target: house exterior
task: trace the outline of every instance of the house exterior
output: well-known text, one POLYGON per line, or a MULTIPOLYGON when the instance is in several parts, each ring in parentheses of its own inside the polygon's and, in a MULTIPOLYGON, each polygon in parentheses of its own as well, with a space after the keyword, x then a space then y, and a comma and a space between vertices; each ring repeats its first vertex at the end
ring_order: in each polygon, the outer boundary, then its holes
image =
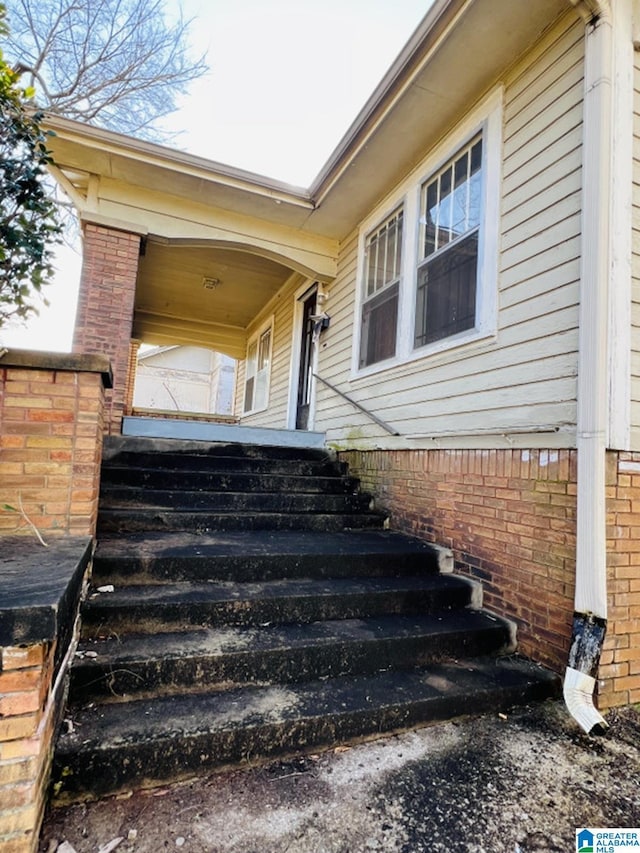
POLYGON ((235 360, 223 354, 202 347, 182 346, 149 347, 138 352, 132 405, 134 410, 157 410, 172 412, 231 415, 233 410, 235 378, 235 360))
POLYGON ((297 188, 189 155, 60 119, 51 119, 54 174, 73 201, 83 223, 84 263, 74 349, 110 354, 115 374, 107 429, 116 433, 131 410, 132 369, 138 344, 209 346, 240 360, 234 409, 243 425, 320 430, 390 513, 393 526, 452 547, 458 571, 483 580, 487 606, 517 622, 521 652, 566 674, 566 702, 587 729, 598 719, 590 698, 595 689, 601 708, 640 700, 640 181, 638 2, 629 0, 437 0, 310 188, 297 188))

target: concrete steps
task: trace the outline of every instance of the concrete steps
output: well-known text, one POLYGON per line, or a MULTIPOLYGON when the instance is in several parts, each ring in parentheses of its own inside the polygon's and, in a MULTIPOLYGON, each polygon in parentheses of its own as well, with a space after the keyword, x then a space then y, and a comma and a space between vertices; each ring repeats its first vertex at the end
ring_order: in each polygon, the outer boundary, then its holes
POLYGON ((484 613, 455 610, 427 613, 318 621, 300 624, 207 627, 182 631, 128 636, 125 643, 118 636, 91 639, 80 646, 82 656, 72 669, 71 694, 76 703, 101 697, 104 701, 129 700, 137 694, 161 689, 165 692, 200 692, 217 687, 275 681, 288 684, 308 680, 422 666, 465 652, 471 656, 489 654, 509 646, 511 638, 505 624, 484 613), (97 657, 85 657, 87 651, 97 657))
POLYGON ((96 798, 119 790, 157 785, 159 780, 175 780, 210 772, 212 768, 323 747, 466 714, 504 711, 514 705, 545 699, 557 689, 556 678, 523 661, 485 658, 472 661, 439 663, 429 667, 356 676, 348 675, 289 685, 278 683, 221 690, 193 695, 165 695, 124 703, 92 704, 74 715, 75 730, 59 742, 54 772, 61 800, 96 798))
POLYGON ((228 764, 365 737, 464 713, 497 710, 552 694, 558 680, 538 668, 508 656, 516 647, 512 626, 482 610, 481 586, 453 574, 450 552, 383 528, 386 521, 340 464, 323 450, 212 445, 138 439, 106 440, 98 539, 90 593, 83 607, 81 640, 70 676, 70 714, 74 727, 59 739, 52 774, 60 801, 100 796, 129 788, 163 783, 228 764))

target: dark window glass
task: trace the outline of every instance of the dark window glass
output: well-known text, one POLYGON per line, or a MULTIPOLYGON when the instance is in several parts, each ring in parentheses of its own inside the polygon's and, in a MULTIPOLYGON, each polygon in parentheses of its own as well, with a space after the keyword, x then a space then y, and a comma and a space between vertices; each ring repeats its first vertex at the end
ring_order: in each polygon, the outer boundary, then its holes
POLYGON ((482 138, 476 138, 461 150, 434 176, 422 188, 423 259, 419 267, 416 301, 415 348, 475 327, 478 249, 482 188, 482 138))
POLYGON ((419 347, 475 327, 478 237, 476 232, 451 246, 446 251, 426 261, 419 270, 418 277, 415 346, 419 347))
POLYGON ((396 349, 397 318, 398 312, 398 282, 383 291, 363 305, 360 362, 360 366, 364 367, 394 356, 396 349))

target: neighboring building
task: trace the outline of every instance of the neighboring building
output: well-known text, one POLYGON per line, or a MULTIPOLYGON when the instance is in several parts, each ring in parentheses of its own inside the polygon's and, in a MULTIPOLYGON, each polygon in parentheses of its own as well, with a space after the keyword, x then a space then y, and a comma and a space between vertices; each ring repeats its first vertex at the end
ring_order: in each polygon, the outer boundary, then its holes
POLYGON ((75 348, 110 353, 116 375, 108 428, 116 432, 131 406, 127 394, 131 340, 209 345, 240 360, 235 408, 243 424, 320 430, 391 513, 393 525, 453 547, 458 570, 484 581, 486 603, 518 624, 521 651, 561 671, 569 659, 568 696, 581 697, 592 690, 606 619, 608 628, 598 676, 602 706, 640 700, 640 139, 633 129, 640 122, 637 2, 627 0, 437 0, 308 191, 209 161, 61 119, 51 119, 57 178, 77 205, 84 229, 84 262, 75 348), (595 652, 585 664, 583 640, 595 637, 595 652))
POLYGON ((157 409, 169 412, 178 412, 232 415, 235 377, 235 359, 202 347, 184 346, 150 347, 138 352, 133 401, 133 409, 157 409))

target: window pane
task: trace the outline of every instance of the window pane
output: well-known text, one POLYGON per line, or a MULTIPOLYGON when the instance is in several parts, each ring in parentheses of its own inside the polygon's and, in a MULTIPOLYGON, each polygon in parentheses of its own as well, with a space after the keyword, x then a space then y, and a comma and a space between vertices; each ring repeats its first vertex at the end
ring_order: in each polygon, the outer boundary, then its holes
POLYGON ((471 147, 471 167, 470 172, 472 175, 481 170, 482 162, 482 139, 480 139, 471 147))
POLYGON ((468 229, 476 228, 480 223, 481 198, 482 182, 481 172, 482 162, 482 140, 480 140, 471 148, 470 163, 469 211, 468 216, 468 229))
POLYGON ((367 238, 366 247, 366 270, 365 277, 367 298, 372 296, 390 284, 399 277, 401 266, 403 212, 400 210, 392 216, 375 232, 367 238))
POLYGON ((254 381, 254 377, 247 377, 245 385, 244 408, 245 412, 252 410, 253 406, 253 397, 254 381))
POLYGON ((271 330, 269 329, 263 333, 260 339, 260 343, 258 357, 258 371, 263 370, 269 365, 270 351, 271 330))
POLYGON ((480 171, 476 171, 471 177, 469 184, 469 198, 468 221, 468 228, 470 229, 478 227, 480 223, 481 202, 482 180, 480 171))
POLYGON ((479 226, 482 184, 482 138, 473 141, 458 153, 423 189, 423 203, 422 221, 425 230, 424 234, 423 257, 427 258, 432 254, 445 248, 449 243, 462 237, 479 226))
POLYGON ((387 231, 387 238, 385 264, 384 282, 392 281, 396 276, 395 268, 396 256, 397 230, 397 221, 395 220, 389 224, 387 231))
POLYGON ((437 244, 438 248, 448 243, 451 239, 452 196, 452 169, 448 168, 440 177, 440 199, 438 221, 437 244))
POLYGON ((415 346, 419 347, 474 327, 475 322, 478 244, 478 232, 476 231, 447 250, 424 263, 419 271, 416 310, 415 346))
POLYGON ((468 152, 464 152, 466 153, 456 161, 454 167, 454 184, 452 226, 453 238, 460 236, 467 230, 467 221, 468 169, 469 159, 468 152))
POLYGON ((436 249, 437 210, 438 188, 438 182, 434 181, 427 187, 426 196, 425 225, 425 235, 424 256, 426 257, 433 253, 436 249))
POLYGON ((361 342, 360 349, 360 366, 363 367, 394 356, 396 349, 398 298, 399 287, 397 283, 363 305, 361 342))
POLYGON ((395 267, 394 278, 398 278, 401 273, 402 249, 403 227, 403 212, 400 211, 397 218, 396 253, 395 251, 395 267))
POLYGON ((247 377, 254 376, 256 369, 256 365, 257 343, 254 341, 249 345, 247 353, 246 374, 247 377))
POLYGON ((255 392, 254 409, 262 409, 266 408, 267 404, 268 373, 268 369, 264 369, 257 372, 255 383, 255 392))
POLYGON ((367 253, 367 295, 370 296, 374 294, 376 290, 376 274, 377 252, 377 238, 374 238, 370 241, 367 253))

